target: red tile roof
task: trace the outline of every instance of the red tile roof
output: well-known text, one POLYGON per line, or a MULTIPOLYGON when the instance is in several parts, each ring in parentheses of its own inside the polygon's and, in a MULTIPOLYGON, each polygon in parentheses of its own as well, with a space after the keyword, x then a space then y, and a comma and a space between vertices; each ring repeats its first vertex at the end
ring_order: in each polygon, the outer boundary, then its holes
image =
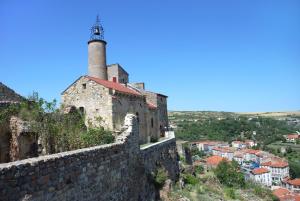
POLYGON ((288 189, 284 188, 280 188, 273 190, 273 195, 274 195, 281 201, 300 201, 300 195, 289 191, 288 189))
POLYGON ((248 149, 244 151, 247 153, 257 155, 260 151, 261 150, 248 149))
POLYGON ((270 161, 262 163, 261 162, 261 166, 267 166, 277 168, 284 168, 289 166, 289 164, 287 162, 283 161, 270 161))
POLYGON ((107 88, 113 89, 119 92, 131 95, 140 96, 142 96, 142 94, 138 93, 138 92, 131 89, 119 83, 110 81, 97 78, 89 76, 84 76, 87 78, 94 81, 99 84, 107 88))
POLYGON ((232 143, 239 144, 244 144, 244 142, 240 141, 232 141, 232 143))
POLYGON ((264 162, 259 165, 263 166, 269 166, 273 163, 270 161, 266 161, 268 162, 264 162))
POLYGON ((267 173, 270 171, 266 168, 257 168, 251 171, 251 172, 256 175, 267 173))
POLYGON ((213 165, 216 166, 223 160, 227 160, 225 158, 218 156, 212 156, 210 157, 209 157, 205 159, 207 164, 209 165, 213 165))
POLYGON ((286 181, 288 184, 296 186, 300 186, 300 178, 295 178, 297 179, 290 179, 286 181))
POLYGON ((297 134, 290 134, 286 136, 288 139, 298 139, 299 137, 299 135, 297 134))
POLYGON ((231 150, 227 147, 214 147, 213 150, 222 152, 227 153, 232 153, 235 152, 231 150))
POLYGON ((284 188, 279 188, 274 190, 273 189, 273 193, 276 197, 280 198, 290 193, 290 191, 288 189, 284 188))

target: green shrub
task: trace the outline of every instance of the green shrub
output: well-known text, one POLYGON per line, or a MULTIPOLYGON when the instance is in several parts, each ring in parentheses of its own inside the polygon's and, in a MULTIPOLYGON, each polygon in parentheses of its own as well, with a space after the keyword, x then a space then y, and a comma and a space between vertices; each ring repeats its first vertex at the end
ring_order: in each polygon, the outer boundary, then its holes
POLYGON ((167 181, 168 176, 167 172, 164 168, 160 167, 160 169, 159 167, 153 175, 154 181, 154 185, 155 183, 156 188, 161 189, 165 183, 166 179, 167 181))
POLYGON ((214 171, 215 174, 219 181, 224 185, 230 187, 245 187, 245 181, 243 173, 239 172, 239 168, 237 163, 235 161, 229 162, 225 160, 222 160, 214 171))
POLYGON ((195 173, 198 174, 202 174, 204 171, 204 167, 199 165, 200 166, 196 166, 195 169, 195 173))
POLYGON ((226 196, 227 196, 232 199, 236 199, 236 197, 235 190, 232 188, 225 188, 224 191, 226 196))
POLYGON ((185 184, 189 184, 194 186, 195 185, 199 183, 199 180, 197 178, 190 174, 185 174, 184 176, 183 174, 183 179, 185 183, 185 184))
POLYGON ((104 144, 108 144, 114 142, 114 137, 110 131, 104 130, 103 126, 99 128, 92 128, 88 129, 88 131, 83 133, 81 136, 81 138, 83 142, 85 147, 94 146, 104 144))
POLYGON ((153 136, 151 136, 150 141, 152 143, 158 142, 158 138, 153 136))

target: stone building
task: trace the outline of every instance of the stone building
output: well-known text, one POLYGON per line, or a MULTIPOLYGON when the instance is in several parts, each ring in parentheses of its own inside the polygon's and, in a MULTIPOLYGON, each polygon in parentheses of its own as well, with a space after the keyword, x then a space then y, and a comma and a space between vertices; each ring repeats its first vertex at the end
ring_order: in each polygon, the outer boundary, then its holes
POLYGON ((151 140, 156 140, 160 137, 164 137, 164 132, 169 128, 167 112, 167 96, 159 93, 151 92, 145 89, 145 83, 129 83, 129 74, 118 64, 106 65, 106 40, 104 42, 103 29, 98 19, 91 30, 91 37, 88 43, 88 74, 79 78, 62 92, 62 103, 64 108, 77 107, 86 117, 86 126, 102 126, 107 129, 115 131, 120 131, 124 119, 127 113, 136 114, 139 125, 140 135, 140 143, 145 143, 151 140))
MULTIPOLYGON (((24 121, 17 117, 12 116, 5 120, 0 118, 0 163, 3 163, 23 159, 35 156, 37 156, 37 150, 33 148, 37 146, 37 135, 31 132, 30 127, 28 122, 24 121)), ((3 110, 11 105, 16 104, 21 104, 19 103, 25 100, 25 99, 7 86, 0 82, 0 110, 3 110)))

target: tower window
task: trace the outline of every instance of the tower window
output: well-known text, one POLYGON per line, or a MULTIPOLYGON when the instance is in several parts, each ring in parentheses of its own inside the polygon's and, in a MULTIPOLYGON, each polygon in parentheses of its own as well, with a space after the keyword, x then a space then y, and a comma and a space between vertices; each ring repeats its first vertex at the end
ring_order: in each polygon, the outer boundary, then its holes
POLYGON ((79 107, 79 110, 81 114, 84 114, 84 107, 79 107))
POLYGON ((86 89, 86 84, 84 84, 86 83, 82 84, 83 89, 86 89))
POLYGON ((153 118, 151 118, 151 126, 153 129, 154 125, 153 118))

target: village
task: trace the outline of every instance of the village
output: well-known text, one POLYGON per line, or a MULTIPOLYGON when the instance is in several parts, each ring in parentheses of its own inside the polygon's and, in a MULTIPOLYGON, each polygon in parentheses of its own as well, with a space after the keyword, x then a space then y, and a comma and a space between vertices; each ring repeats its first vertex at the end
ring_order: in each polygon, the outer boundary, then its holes
MULTIPOLYGON (((216 168, 223 160, 228 161, 235 161, 239 164, 240 170, 243 174, 246 180, 254 182, 272 190, 273 194, 281 201, 287 201, 298 200, 300 197, 300 178, 291 179, 289 171, 289 162, 284 158, 279 157, 269 152, 257 149, 257 142, 252 140, 238 141, 233 141, 230 143, 221 141, 203 140, 204 141, 188 142, 189 150, 195 149, 204 155, 204 157, 200 157, 197 155, 192 156, 192 164, 194 167, 198 166, 202 166, 205 172, 209 172, 216 168)), ((287 140, 296 139, 300 139, 300 133, 290 134, 285 136, 287 140)), ((185 152, 183 143, 177 143, 178 153, 184 155, 185 152)), ((285 149, 280 151, 286 151, 285 149)))

